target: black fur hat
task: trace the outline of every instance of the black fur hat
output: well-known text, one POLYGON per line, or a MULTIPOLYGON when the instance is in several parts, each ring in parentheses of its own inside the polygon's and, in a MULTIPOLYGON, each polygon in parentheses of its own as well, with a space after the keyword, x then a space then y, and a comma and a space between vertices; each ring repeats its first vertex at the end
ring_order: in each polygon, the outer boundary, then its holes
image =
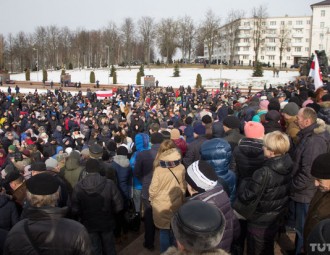
POLYGON ((223 235, 226 223, 224 216, 217 207, 206 202, 198 200, 191 200, 180 207, 173 217, 171 222, 171 226, 176 239, 178 241, 190 252, 197 252, 208 251, 217 247, 221 240, 223 235))

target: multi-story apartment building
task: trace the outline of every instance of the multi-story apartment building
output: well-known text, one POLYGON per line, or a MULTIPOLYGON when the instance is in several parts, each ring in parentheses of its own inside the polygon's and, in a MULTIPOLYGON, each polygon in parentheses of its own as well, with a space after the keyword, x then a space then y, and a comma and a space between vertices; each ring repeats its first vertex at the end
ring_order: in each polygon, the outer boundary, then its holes
MULTIPOLYGON (((298 64, 302 61, 306 60, 315 50, 325 50, 329 58, 330 54, 330 0, 326 0, 312 5, 312 16, 288 17, 290 16, 278 17, 269 17, 261 19, 251 18, 241 18, 225 25, 220 28, 220 35, 214 48, 212 56, 213 60, 229 62, 230 60, 233 64, 248 65, 253 65, 256 53, 255 46, 257 30, 261 31, 259 38, 260 44, 258 52, 258 61, 274 66, 290 67, 291 65, 298 64)), ((208 49, 204 46, 204 56, 208 59, 208 49)))

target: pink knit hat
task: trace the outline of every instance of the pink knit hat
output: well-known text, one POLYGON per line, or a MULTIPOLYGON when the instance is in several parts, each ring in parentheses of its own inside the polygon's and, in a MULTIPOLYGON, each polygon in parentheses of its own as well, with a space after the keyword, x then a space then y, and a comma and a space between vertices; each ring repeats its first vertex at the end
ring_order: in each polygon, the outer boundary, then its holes
POLYGON ((267 110, 268 108, 269 101, 267 100, 262 100, 261 102, 260 100, 259 107, 261 110, 267 110))
POLYGON ((309 99, 305 101, 304 101, 302 105, 303 109, 304 108, 308 105, 306 104, 313 104, 314 103, 313 100, 309 99))
POLYGON ((246 123, 245 122, 244 130, 245 136, 248 138, 254 138, 259 139, 263 137, 264 135, 265 130, 263 125, 261 123, 257 122, 250 121, 246 123))

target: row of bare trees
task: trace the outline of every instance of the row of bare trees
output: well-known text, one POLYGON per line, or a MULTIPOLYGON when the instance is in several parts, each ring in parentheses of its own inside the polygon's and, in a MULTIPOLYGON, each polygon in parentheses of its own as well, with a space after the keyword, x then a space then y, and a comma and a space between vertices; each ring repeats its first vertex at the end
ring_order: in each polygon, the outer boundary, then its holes
MULTIPOLYGON (((6 39, 0 34, 0 69, 6 69, 12 72, 22 71, 27 68, 36 69, 48 68, 79 67, 104 67, 114 64, 130 65, 134 63, 149 63, 157 61, 157 54, 166 63, 170 63, 178 48, 182 53, 182 62, 190 62, 193 57, 204 55, 204 44, 207 48, 210 63, 215 49, 225 41, 230 53, 230 62, 233 62, 235 48, 239 26, 238 20, 244 17, 244 11, 233 10, 229 13, 225 21, 227 25, 225 35, 220 35, 221 19, 211 10, 205 14, 204 18, 197 26, 189 15, 179 19, 165 18, 157 22, 151 17, 147 16, 141 17, 136 24, 132 18, 125 18, 119 27, 116 23, 111 22, 103 29, 88 31, 82 28, 71 30, 67 27, 47 26, 38 26, 33 33, 20 32, 15 35, 9 34, 6 39)), ((253 42, 256 61, 261 47, 263 25, 267 15, 265 7, 253 8, 252 15, 255 26, 260 26, 253 30, 253 42)))

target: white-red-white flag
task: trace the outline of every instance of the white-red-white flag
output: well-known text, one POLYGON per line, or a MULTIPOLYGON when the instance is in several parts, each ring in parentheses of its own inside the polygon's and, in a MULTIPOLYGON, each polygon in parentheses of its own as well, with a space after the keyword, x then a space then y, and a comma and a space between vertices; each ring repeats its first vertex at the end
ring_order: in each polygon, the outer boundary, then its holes
POLYGON ((311 64, 309 75, 310 78, 311 76, 314 80, 315 91, 319 88, 323 86, 322 78, 322 74, 320 69, 318 59, 316 53, 314 56, 313 62, 311 64))
POLYGON ((97 91, 95 92, 97 96, 97 99, 102 99, 100 100, 107 98, 109 98, 113 96, 113 92, 111 88, 110 90, 102 91, 97 91))

